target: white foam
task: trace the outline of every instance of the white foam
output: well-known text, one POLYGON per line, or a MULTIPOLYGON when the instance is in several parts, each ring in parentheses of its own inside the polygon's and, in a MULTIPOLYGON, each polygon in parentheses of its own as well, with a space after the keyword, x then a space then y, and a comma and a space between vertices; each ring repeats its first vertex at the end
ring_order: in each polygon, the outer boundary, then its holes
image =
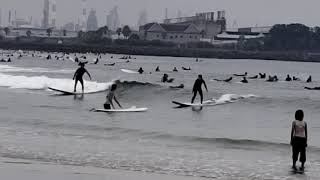
MULTIPOLYGON (((5 87, 7 87, 17 89, 22 89, 41 90, 45 90, 49 87, 51 87, 67 91, 73 91, 74 81, 71 79, 66 79, 50 78, 46 76, 33 76, 29 77, 25 76, 17 76, 0 73, 0 86, 5 87)), ((100 83, 91 81, 85 81, 85 89, 84 89, 86 93, 90 93, 103 91, 108 89, 109 87, 113 82, 104 83, 100 83)), ((81 86, 79 82, 77 89, 77 91, 81 91, 81 86)))
POLYGON ((229 94, 225 94, 220 97, 221 98, 215 99, 211 99, 213 100, 217 103, 215 104, 220 104, 231 103, 241 99, 254 98, 258 96, 251 94, 245 95, 229 94))
POLYGON ((66 69, 56 70, 45 68, 25 68, 17 67, 6 65, 0 65, 0 73, 3 72, 3 73, 8 72, 29 72, 46 73, 59 73, 66 74, 74 72, 72 71, 74 70, 66 69))

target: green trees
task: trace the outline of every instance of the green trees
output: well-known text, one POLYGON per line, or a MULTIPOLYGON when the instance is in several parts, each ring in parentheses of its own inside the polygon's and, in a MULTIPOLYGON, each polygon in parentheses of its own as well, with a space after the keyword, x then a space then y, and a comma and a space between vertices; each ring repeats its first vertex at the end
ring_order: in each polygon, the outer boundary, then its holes
POLYGON ((48 28, 46 31, 46 32, 48 36, 49 37, 50 37, 52 33, 52 28, 48 28))
POLYGON ((32 33, 29 29, 27 32, 26 30, 26 33, 27 37, 31 37, 32 33))
POLYGON ((63 32, 63 36, 67 36, 67 30, 64 29, 63 32))
POLYGON ((96 31, 98 35, 102 36, 107 35, 107 34, 109 30, 107 26, 105 26, 100 28, 96 31))
POLYGON ((118 39, 120 37, 122 30, 122 28, 118 28, 116 31, 116 32, 118 36, 118 39))
POLYGON ((129 26, 127 25, 125 26, 124 26, 122 30, 122 35, 123 33, 124 37, 128 38, 130 35, 132 31, 131 30, 129 26))
POLYGON ((320 46, 320 41, 315 39, 315 35, 317 33, 312 31, 312 29, 302 24, 287 24, 289 25, 281 24, 277 24, 271 29, 269 34, 264 40, 265 47, 266 49, 277 50, 303 50, 312 49, 312 48, 315 44, 319 44, 320 46), (318 41, 314 43, 314 40, 318 41))
POLYGON ((10 29, 7 27, 5 27, 4 30, 6 36, 8 36, 10 32, 10 29))

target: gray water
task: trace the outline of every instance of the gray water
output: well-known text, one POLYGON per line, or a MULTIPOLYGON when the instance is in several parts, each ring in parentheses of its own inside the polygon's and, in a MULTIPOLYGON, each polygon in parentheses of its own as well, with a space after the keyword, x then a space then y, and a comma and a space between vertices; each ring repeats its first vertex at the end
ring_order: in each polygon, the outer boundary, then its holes
MULTIPOLYGON (((78 65, 70 60, 45 60, 46 53, 37 53, 40 57, 31 57, 31 52, 18 59, 17 51, 12 59, 13 63, 0 63, 0 137, 0 156, 65 164, 120 169, 188 176, 198 176, 222 179, 318 179, 320 175, 320 112, 320 91, 306 91, 303 86, 319 86, 320 72, 320 64, 312 63, 248 60, 202 59, 198 62, 193 58, 134 56, 129 64, 119 58, 123 55, 103 55, 98 65, 90 64, 86 66, 93 78, 92 82, 86 82, 86 90, 97 91, 106 89, 112 81, 118 80, 119 89, 117 94, 123 107, 149 107, 146 113, 124 113, 110 114, 89 112, 93 108, 101 108, 105 100, 106 92, 76 96, 57 96, 54 92, 47 90, 48 86, 72 90, 73 85, 72 76, 78 65), (298 175, 290 173, 291 151, 289 144, 291 123, 294 119, 294 111, 302 108, 305 112, 305 120, 308 124, 310 137, 305 175, 298 175), (205 94, 205 99, 216 99, 226 103, 216 106, 205 107, 201 110, 189 108, 176 109, 171 100, 186 102, 191 100, 193 83, 199 73, 203 74, 208 86, 209 92, 205 94), (234 73, 243 73, 248 72, 250 77, 261 72, 279 76, 280 82, 270 83, 260 79, 250 80, 248 84, 238 83, 242 78, 236 78, 230 83, 212 82, 213 78, 223 79, 229 77, 234 73), (164 84, 160 82, 163 73, 167 73, 171 77, 176 79, 172 84, 164 84), (141 66, 147 72, 141 75, 125 73, 119 69, 137 70, 141 66), (287 74, 302 78, 301 82, 283 82, 287 74), (179 90, 170 89, 169 85, 176 85, 185 84, 185 89, 179 90), (315 82, 308 84, 304 82, 310 74, 315 82), (182 71, 181 66, 192 67, 192 71, 182 71), (116 66, 106 66, 102 64, 116 62, 116 66), (156 65, 160 67, 161 72, 154 72, 156 65), (180 72, 172 72, 173 67, 177 67, 180 72)), ((96 55, 87 54, 88 60, 92 62, 96 55)), ((74 59, 74 53, 69 55, 74 59)))

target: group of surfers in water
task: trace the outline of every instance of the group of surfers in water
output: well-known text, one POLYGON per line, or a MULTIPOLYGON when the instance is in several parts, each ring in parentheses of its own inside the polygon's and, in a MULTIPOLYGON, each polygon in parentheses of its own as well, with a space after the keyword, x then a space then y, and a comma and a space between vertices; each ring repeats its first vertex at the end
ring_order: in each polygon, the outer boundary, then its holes
MULTIPOLYGON (((193 92, 193 96, 190 103, 194 103, 194 101, 198 93, 200 96, 200 102, 202 105, 203 101, 203 95, 202 86, 203 84, 207 92, 208 90, 206 83, 203 78, 201 74, 199 74, 197 79, 195 80, 192 91, 193 92)), ((80 82, 82 87, 82 92, 84 92, 84 88, 83 75, 86 73, 89 77, 91 81, 91 76, 89 72, 85 69, 85 64, 88 62, 79 62, 79 67, 74 74, 73 79, 74 80, 75 80, 74 88, 74 92, 76 92, 76 88, 79 81, 80 82)), ((107 109, 114 108, 113 99, 121 108, 121 106, 114 93, 117 89, 117 85, 116 84, 111 87, 107 96, 107 100, 104 106, 107 109)), ((243 83, 248 83, 247 77, 248 75, 247 71, 243 74, 233 74, 233 76, 239 77, 243 77, 244 78, 240 81, 243 83)), ((174 81, 174 78, 169 78, 169 75, 165 73, 162 78, 160 82, 167 83, 165 82, 170 83, 174 81)), ((248 77, 248 79, 265 79, 266 77, 266 73, 259 73, 259 75, 248 77)), ((291 78, 289 74, 288 74, 285 80, 286 81, 301 81, 300 79, 294 76, 291 78)), ((270 82, 276 82, 279 80, 277 76, 271 76, 269 75, 268 79, 265 81, 270 82)), ((231 78, 223 79, 214 79, 215 81, 224 82, 231 82, 233 78, 234 77, 229 77, 231 78)), ((174 88, 179 89, 184 88, 184 84, 181 84, 177 86, 170 86, 170 88, 174 88)), ((308 87, 305 87, 305 89, 312 90, 320 90, 320 87, 316 87, 312 88, 308 87)), ((309 76, 306 82, 308 83, 312 82, 312 78, 313 77, 309 76)), ((141 74, 145 71, 143 70, 141 66, 138 71, 141 74)), ((155 70, 155 71, 159 73, 160 69, 158 65, 155 70)), ((189 68, 182 67, 183 70, 191 70, 190 66, 189 68)), ((177 67, 175 67, 173 71, 175 71, 177 67)))

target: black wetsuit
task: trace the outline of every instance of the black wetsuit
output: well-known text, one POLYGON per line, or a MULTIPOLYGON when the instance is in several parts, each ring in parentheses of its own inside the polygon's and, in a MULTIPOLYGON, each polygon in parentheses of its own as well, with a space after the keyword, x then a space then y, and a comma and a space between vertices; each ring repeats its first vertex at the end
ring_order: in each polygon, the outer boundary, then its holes
POLYGON ((84 90, 83 79, 84 72, 85 74, 87 71, 84 67, 80 67, 80 69, 79 67, 75 73, 75 84, 74 91, 76 91, 77 82, 79 81, 80 82, 82 86, 82 90, 84 90))
POLYGON ((204 84, 206 87, 205 81, 202 79, 197 79, 194 84, 193 89, 193 93, 194 93, 191 103, 194 103, 195 98, 197 94, 197 92, 199 93, 201 100, 201 105, 203 101, 203 100, 202 84, 204 84))

